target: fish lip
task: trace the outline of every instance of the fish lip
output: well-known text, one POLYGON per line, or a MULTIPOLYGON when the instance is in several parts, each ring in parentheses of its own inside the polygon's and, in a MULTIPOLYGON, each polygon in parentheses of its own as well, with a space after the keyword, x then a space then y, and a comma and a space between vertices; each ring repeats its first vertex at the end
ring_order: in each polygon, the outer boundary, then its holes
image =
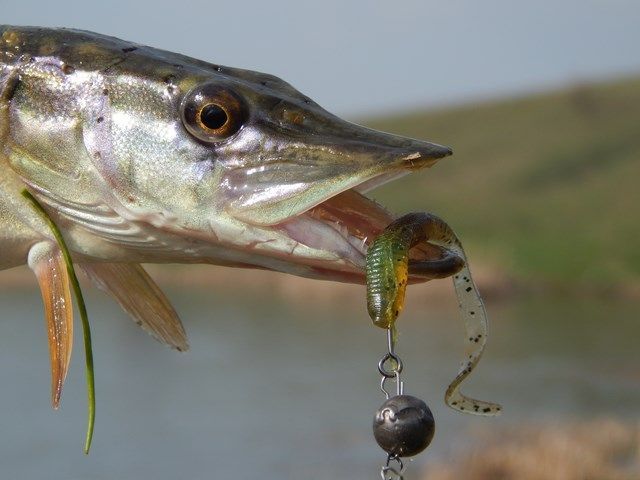
MULTIPOLYGON (((417 168, 412 164, 413 160, 422 160, 425 162, 429 162, 432 164, 441 159, 452 155, 453 151, 451 147, 433 143, 429 143, 427 147, 415 152, 402 157, 402 160, 409 162, 411 166, 408 168, 417 168)), ((421 169, 425 166, 423 165, 416 167, 421 169)))

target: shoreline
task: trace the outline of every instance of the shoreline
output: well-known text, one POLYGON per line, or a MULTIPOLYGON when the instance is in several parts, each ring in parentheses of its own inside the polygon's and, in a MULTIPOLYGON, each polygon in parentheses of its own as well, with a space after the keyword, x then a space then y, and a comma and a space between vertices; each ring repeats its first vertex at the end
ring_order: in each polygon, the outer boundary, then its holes
MULTIPOLYGON (((156 265, 146 264, 145 268, 162 289, 215 289, 219 291, 235 291, 240 287, 247 292, 297 299, 306 302, 327 301, 348 301, 361 304, 364 298, 364 286, 308 279, 264 270, 242 269, 209 265, 156 265)), ((506 301, 527 296, 566 296, 578 298, 599 298, 609 300, 633 301, 640 299, 640 281, 607 285, 581 284, 572 284, 570 288, 565 282, 551 281, 544 282, 534 281, 523 281, 488 266, 476 265, 473 271, 475 281, 484 298, 493 301, 506 301)), ((36 288, 37 282, 32 272, 25 265, 0 272, 0 289, 17 289, 36 288)), ((455 296, 449 280, 433 280, 423 285, 415 285, 411 290, 421 288, 421 297, 428 301, 436 299, 455 302, 455 296)), ((88 285, 88 281, 79 270, 83 285, 88 285)))

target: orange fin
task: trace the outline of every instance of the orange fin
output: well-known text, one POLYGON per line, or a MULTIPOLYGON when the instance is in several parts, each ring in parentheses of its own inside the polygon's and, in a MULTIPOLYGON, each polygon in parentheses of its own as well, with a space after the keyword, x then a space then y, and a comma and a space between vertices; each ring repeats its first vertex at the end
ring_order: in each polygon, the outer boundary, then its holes
POLYGON ((96 286, 113 297, 130 316, 146 331, 158 340, 180 351, 188 350, 188 344, 183 326, 176 312, 164 294, 144 269, 138 264, 116 263, 81 263, 81 267, 96 286))
POLYGON ((42 296, 48 336, 51 370, 51 400, 53 408, 58 409, 63 386, 66 377, 71 356, 73 340, 73 308, 70 295, 70 283, 63 256, 61 251, 55 243, 49 242, 40 242, 31 248, 28 255, 28 264, 35 274, 39 284, 42 296))

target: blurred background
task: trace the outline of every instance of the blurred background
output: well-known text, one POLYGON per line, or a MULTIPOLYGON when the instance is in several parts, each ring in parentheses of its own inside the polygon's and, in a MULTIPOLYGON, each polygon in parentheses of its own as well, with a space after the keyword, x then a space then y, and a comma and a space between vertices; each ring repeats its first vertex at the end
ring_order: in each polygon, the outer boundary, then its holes
MULTIPOLYGON (((455 154, 434 167, 378 189, 373 196, 397 213, 426 209, 446 219, 464 242, 492 322, 487 352, 466 389, 472 395, 503 403, 504 413, 498 420, 463 416, 444 407, 442 397, 463 353, 463 332, 449 280, 409 288, 406 313, 400 318, 399 352, 406 365, 406 391, 427 400, 436 417, 437 431, 432 447, 409 464, 408 479, 640 479, 640 371, 638 306, 640 298, 640 58, 640 4, 633 0, 484 1, 430 1, 218 2, 214 1, 2 2, 2 23, 21 25, 66 26, 96 31, 227 65, 278 74, 331 111, 360 124, 453 146, 455 154)), ((331 284, 268 273, 198 266, 149 268, 177 307, 189 334, 192 350, 181 354, 169 350, 140 332, 113 303, 94 290, 86 288, 94 332, 98 412, 93 450, 88 458, 81 453, 85 424, 84 373, 79 337, 60 412, 49 409, 49 366, 41 302, 35 280, 24 268, 0 272, 0 384, 0 477, 11 479, 211 479, 338 479, 376 478, 384 456, 371 437, 372 414, 382 401, 375 364, 385 349, 385 333, 372 327, 366 313, 363 287, 331 284)))

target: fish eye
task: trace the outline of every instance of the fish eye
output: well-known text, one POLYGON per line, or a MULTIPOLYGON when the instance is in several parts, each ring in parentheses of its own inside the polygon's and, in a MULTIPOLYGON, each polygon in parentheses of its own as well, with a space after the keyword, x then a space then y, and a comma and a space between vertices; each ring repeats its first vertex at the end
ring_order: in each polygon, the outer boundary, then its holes
POLYGON ((209 143, 215 143, 220 142, 234 135, 242 126, 246 119, 247 111, 245 104, 239 96, 228 88, 213 84, 206 84, 197 86, 185 95, 181 105, 181 114, 183 123, 188 132, 201 141, 209 143))
POLYGON ((203 128, 211 130, 217 130, 223 127, 229 121, 229 117, 223 106, 213 103, 208 103, 199 112, 198 120, 203 128))

